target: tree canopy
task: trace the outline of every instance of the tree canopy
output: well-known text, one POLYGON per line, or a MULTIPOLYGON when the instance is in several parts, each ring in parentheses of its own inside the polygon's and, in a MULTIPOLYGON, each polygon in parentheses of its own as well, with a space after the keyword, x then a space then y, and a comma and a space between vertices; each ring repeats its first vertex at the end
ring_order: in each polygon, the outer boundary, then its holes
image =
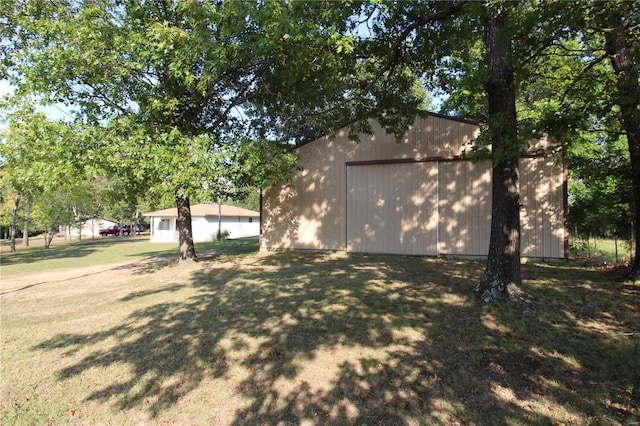
MULTIPOLYGON (((91 149, 121 173, 128 173, 132 180, 175 199, 179 211, 180 259, 195 258, 190 226, 189 198, 216 187, 222 181, 228 186, 266 185, 284 177, 292 168, 293 160, 284 143, 297 133, 288 124, 336 102, 344 93, 339 70, 350 64, 351 38, 340 36, 348 22, 338 9, 319 2, 307 5, 297 2, 231 2, 171 1, 125 2, 114 0, 44 2, 34 0, 23 2, 3 2, 11 44, 2 46, 7 51, 5 71, 20 94, 37 94, 48 102, 62 102, 74 109, 85 123, 103 127, 102 136, 91 149), (242 162, 229 162, 243 152, 242 162)), ((311 125, 318 130, 325 128, 328 123, 316 120, 311 125)))
MULTIPOLYGON (((19 207, 20 202, 32 207, 35 218, 40 218, 40 227, 49 232, 48 238, 52 236, 61 220, 67 219, 67 204, 59 203, 63 199, 74 200, 76 206, 87 192, 83 190, 87 175, 92 173, 93 163, 83 156, 83 152, 80 148, 81 141, 79 129, 63 123, 50 121, 43 112, 36 112, 31 105, 23 105, 14 110, 9 110, 6 125, 0 139, 0 167, 3 186, 15 191, 15 209, 19 207), (48 218, 41 212, 48 210, 50 214, 48 218)), ((16 215, 14 210, 11 235, 15 236, 16 215)), ((27 224, 30 219, 28 213, 24 219, 27 224)), ((23 229, 27 235, 29 230, 23 229)))

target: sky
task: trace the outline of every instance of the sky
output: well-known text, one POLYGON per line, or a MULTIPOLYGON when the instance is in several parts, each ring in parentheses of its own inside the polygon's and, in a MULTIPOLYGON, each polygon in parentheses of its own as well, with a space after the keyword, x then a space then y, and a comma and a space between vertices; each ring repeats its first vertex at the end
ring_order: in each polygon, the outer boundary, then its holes
POLYGON ((12 92, 13 89, 11 85, 5 80, 0 80, 0 97, 4 96, 12 92))
MULTIPOLYGON (((37 109, 43 112, 52 120, 68 119, 70 116, 63 106, 57 105, 45 107, 38 107, 37 109)), ((0 80, 0 98, 13 92, 13 88, 9 82, 5 80, 0 80)), ((6 125, 0 121, 0 129, 6 125)), ((4 114, 0 109, 0 115, 4 114)))

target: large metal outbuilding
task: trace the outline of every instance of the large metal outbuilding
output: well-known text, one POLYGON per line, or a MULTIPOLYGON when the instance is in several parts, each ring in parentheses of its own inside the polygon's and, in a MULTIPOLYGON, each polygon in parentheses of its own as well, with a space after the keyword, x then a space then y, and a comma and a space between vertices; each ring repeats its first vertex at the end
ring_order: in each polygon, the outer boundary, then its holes
MULTIPOLYGON (((362 135, 359 143, 348 140, 348 129, 343 129, 333 138, 323 137, 297 147, 300 168, 292 182, 263 190, 261 206, 261 249, 303 249, 417 255, 487 256, 491 216, 491 161, 473 162, 461 157, 466 145, 479 135, 479 123, 433 114, 425 118, 418 118, 399 143, 376 123, 372 121, 373 135, 362 135)), ((557 157, 532 154, 520 159, 521 213, 521 251, 524 258, 566 258, 568 235, 566 228, 566 170, 557 157)), ((531 139, 529 149, 533 153, 549 145, 546 139, 531 139)))

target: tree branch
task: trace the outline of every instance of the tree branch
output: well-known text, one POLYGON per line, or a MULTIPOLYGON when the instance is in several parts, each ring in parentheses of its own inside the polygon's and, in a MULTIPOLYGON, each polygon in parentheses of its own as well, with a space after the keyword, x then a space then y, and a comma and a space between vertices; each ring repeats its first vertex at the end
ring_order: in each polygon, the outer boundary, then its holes
POLYGON ((402 45, 413 31, 423 27, 430 23, 442 21, 451 17, 465 6, 467 1, 455 4, 446 9, 434 13, 429 15, 422 15, 415 20, 400 33, 392 49, 393 55, 389 62, 389 68, 394 67, 398 62, 402 54, 402 45))
POLYGON ((579 82, 585 79, 588 72, 592 69, 597 65, 609 57, 605 51, 601 56, 596 58, 587 65, 578 75, 564 91, 560 99, 563 105, 569 93, 577 84, 579 82))

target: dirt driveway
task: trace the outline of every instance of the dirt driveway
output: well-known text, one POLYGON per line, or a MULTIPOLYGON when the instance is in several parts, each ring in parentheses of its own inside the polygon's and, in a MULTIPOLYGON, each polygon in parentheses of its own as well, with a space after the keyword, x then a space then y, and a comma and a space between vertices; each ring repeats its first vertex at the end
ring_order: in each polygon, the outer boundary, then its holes
POLYGON ((132 274, 140 274, 150 270, 155 265, 163 261, 163 258, 156 257, 137 261, 128 261, 109 264, 77 268, 69 268, 16 275, 8 278, 2 277, 0 288, 0 296, 8 296, 14 294, 27 295, 31 292, 37 291, 39 297, 46 297, 48 291, 59 293, 61 284, 69 289, 68 283, 74 282, 73 288, 79 292, 108 280, 111 284, 131 279, 132 274))

